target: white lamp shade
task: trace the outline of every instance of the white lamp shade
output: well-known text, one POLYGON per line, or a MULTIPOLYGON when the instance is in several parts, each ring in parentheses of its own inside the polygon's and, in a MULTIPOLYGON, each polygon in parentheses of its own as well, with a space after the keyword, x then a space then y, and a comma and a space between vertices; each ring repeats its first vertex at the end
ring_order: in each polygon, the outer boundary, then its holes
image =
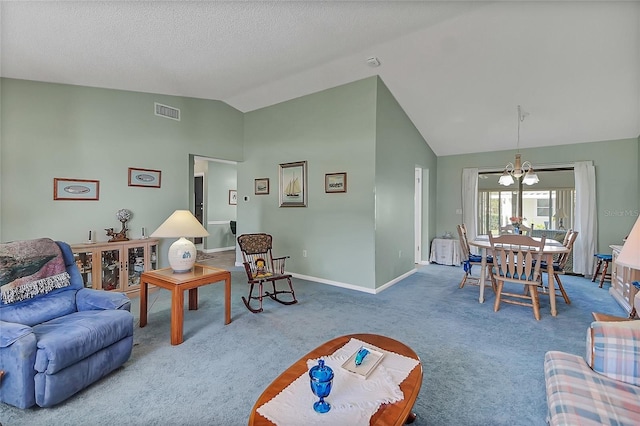
POLYGON ((528 171, 525 176, 523 180, 523 184, 530 185, 531 185, 535 184, 539 182, 539 179, 536 173, 532 171, 528 171))
POLYGON ((640 217, 639 217, 626 240, 620 253, 616 259, 617 264, 627 267, 640 270, 640 217))
POLYGON ((514 183, 514 180, 512 176, 505 171, 499 180, 499 184, 504 186, 508 186, 514 183))
POLYGON ((162 223, 151 235, 151 237, 168 238, 191 237, 204 237, 209 236, 208 232, 189 210, 176 210, 173 214, 162 223))
POLYGON ((189 210, 176 210, 173 214, 162 223, 151 235, 151 237, 168 238, 180 238, 169 247, 168 258, 171 268, 176 272, 189 272, 195 263, 197 253, 195 245, 184 237, 205 237, 209 235, 207 231, 189 210))
POLYGON ((563 209, 561 207, 557 209, 555 214, 553 217, 556 219, 562 219, 566 218, 566 216, 563 209))

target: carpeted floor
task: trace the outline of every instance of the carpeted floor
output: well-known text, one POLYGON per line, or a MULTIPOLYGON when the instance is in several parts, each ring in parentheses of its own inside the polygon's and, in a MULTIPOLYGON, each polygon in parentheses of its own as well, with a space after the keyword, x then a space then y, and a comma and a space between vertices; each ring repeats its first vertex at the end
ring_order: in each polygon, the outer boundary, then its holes
POLYGON ((196 261, 200 264, 217 267, 225 269, 232 269, 235 267, 236 255, 235 250, 228 250, 226 251, 207 253, 198 250, 196 261))
POLYGON ((215 254, 213 253, 209 253, 198 250, 197 252, 196 261, 201 261, 211 259, 215 257, 215 254))
POLYGON ((488 289, 485 304, 478 304, 478 287, 457 288, 463 271, 460 267, 429 265, 380 294, 372 295, 302 280, 294 280, 299 305, 284 306, 268 300, 262 314, 250 314, 239 298, 247 292, 246 277, 239 267, 232 269, 232 323, 224 326, 223 285, 215 284, 200 288, 200 305, 198 311, 185 311, 184 344, 172 347, 169 340, 170 300, 168 291, 160 290, 150 295, 148 326, 138 328, 138 299, 132 301, 136 324, 132 357, 123 367, 54 408, 21 410, 0 404, 0 421, 4 426, 37 425, 246 425, 251 407, 267 385, 292 363, 324 341, 343 334, 362 332, 383 334, 404 342, 415 350, 423 362, 423 384, 414 409, 418 417, 414 425, 544 425, 547 411, 542 359, 547 350, 559 350, 584 355, 586 332, 593 310, 624 316, 623 311, 608 293, 608 282, 602 290, 587 279, 570 276, 561 277, 573 302, 569 305, 558 299, 558 317, 550 317, 548 298, 542 297, 542 320, 535 321, 530 308, 505 304, 499 312, 493 312, 494 294, 488 289))

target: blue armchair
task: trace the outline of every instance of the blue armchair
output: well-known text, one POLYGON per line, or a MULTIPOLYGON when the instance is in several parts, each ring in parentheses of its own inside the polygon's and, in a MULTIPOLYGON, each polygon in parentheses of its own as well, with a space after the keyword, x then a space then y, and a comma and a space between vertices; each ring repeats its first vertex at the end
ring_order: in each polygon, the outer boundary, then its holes
POLYGON ((0 401, 23 409, 34 406, 48 407, 58 404, 116 369, 130 359, 133 343, 133 317, 130 311, 130 300, 123 294, 85 288, 69 244, 46 239, 0 244, 0 283, 2 290, 0 301, 0 370, 4 372, 0 384, 0 401), (55 280, 47 276, 53 256, 41 256, 43 246, 49 247, 49 252, 56 252, 62 273, 55 275, 55 280), (25 254, 24 247, 38 247, 36 255, 25 254), (30 275, 38 280, 29 282, 29 275, 36 267, 40 274, 30 275), (13 282, 16 288, 9 288, 13 282), (12 250, 18 254, 13 257, 12 250))

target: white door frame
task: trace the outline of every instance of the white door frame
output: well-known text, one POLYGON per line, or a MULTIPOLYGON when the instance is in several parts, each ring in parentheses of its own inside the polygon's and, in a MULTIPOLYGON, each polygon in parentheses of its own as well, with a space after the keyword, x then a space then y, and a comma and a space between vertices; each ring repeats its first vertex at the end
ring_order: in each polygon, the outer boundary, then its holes
POLYGON ((422 263, 422 216, 423 202, 422 198, 423 186, 423 169, 419 167, 415 167, 414 208, 414 263, 418 264, 422 263))

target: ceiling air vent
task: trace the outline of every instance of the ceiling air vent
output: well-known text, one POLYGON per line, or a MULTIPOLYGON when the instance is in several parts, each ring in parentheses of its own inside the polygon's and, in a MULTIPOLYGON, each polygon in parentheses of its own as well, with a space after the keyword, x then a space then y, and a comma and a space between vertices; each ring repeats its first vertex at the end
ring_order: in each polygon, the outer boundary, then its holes
POLYGON ((155 109, 155 115, 175 120, 180 122, 180 109, 158 103, 154 103, 155 109))

